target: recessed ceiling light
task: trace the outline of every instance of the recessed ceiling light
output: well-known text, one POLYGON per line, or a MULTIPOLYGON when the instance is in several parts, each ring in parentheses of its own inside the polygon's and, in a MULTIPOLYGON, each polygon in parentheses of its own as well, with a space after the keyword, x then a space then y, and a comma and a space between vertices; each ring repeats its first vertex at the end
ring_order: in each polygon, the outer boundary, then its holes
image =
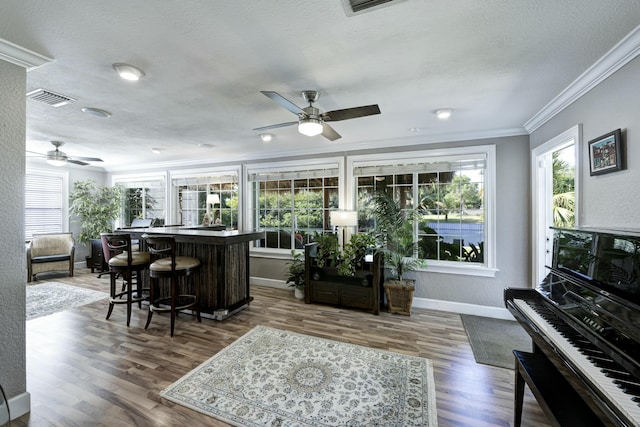
POLYGON ((412 127, 414 128, 410 128, 409 131, 413 133, 415 133, 421 131, 421 129, 417 127, 412 127))
POLYGON ((107 111, 100 109, 88 107, 85 107, 81 109, 81 111, 94 116, 102 118, 109 118, 112 114, 107 111))
POLYGON ((114 63, 113 68, 117 71, 121 78, 131 81, 137 81, 146 74, 143 71, 131 65, 122 63, 114 63))
POLYGON ((152 153, 156 154, 160 154, 162 150, 161 148, 151 148, 152 153))
POLYGON ((452 109, 448 108, 443 108, 435 111, 435 113, 438 119, 442 120, 446 120, 447 119, 451 116, 452 112, 452 109))
POLYGON ((274 135, 266 133, 264 134, 260 134, 260 137, 263 142, 268 142, 272 140, 273 136, 274 135))

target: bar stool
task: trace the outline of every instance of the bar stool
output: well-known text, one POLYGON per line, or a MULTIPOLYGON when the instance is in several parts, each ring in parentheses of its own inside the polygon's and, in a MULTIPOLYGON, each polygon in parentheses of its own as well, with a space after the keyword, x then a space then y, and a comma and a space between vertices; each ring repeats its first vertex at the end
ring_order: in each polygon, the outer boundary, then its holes
POLYGON ((184 293, 180 295, 180 278, 189 276, 199 270, 200 262, 196 257, 176 256, 176 244, 174 236, 163 236, 143 234, 142 238, 146 243, 151 259, 151 263, 149 267, 150 283, 150 302, 147 322, 145 328, 149 327, 153 312, 171 312, 171 336, 173 336, 176 316, 178 311, 194 307, 197 315, 198 322, 201 322, 200 307, 198 297, 199 291, 195 288, 192 294, 184 293), (159 290, 159 280, 163 278, 170 278, 170 296, 161 296, 159 290), (169 307, 160 305, 169 302, 169 307))
POLYGON ((130 326, 131 307, 134 302, 138 303, 140 309, 143 298, 143 291, 149 291, 141 286, 141 279, 142 271, 149 267, 150 261, 150 257, 148 252, 134 252, 132 249, 131 238, 129 234, 116 234, 102 233, 101 238, 103 245, 103 251, 109 267, 110 281, 110 288, 109 307, 106 319, 109 319, 115 304, 126 304, 127 308, 127 326, 130 326), (116 280, 118 275, 123 276, 123 288, 118 292, 116 289, 116 280), (135 275, 136 287, 135 298, 133 294, 133 279, 135 275))

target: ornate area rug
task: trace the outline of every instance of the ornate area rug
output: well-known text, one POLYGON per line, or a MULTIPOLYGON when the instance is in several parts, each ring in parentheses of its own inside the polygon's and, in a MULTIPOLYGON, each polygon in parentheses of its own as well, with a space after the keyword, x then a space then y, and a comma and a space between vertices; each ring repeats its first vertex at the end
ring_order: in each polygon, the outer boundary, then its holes
POLYGON ((289 332, 262 326, 258 326, 161 392, 162 397, 236 426, 437 426, 432 362, 427 359, 403 355, 289 332))
POLYGON ((108 298, 108 293, 86 289, 78 287, 55 282, 48 282, 41 284, 26 286, 26 320, 29 320, 87 304, 101 299, 108 298))

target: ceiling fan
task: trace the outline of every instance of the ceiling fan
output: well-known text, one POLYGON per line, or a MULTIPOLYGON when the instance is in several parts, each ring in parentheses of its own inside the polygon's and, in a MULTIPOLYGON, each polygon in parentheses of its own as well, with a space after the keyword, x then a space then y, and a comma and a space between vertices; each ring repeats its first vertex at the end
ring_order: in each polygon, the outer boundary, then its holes
POLYGON ((377 104, 323 112, 313 106, 313 104, 319 97, 319 92, 314 90, 306 90, 301 92, 303 99, 309 103, 309 107, 301 108, 274 91, 262 91, 260 92, 284 108, 298 116, 298 121, 287 122, 253 129, 259 131, 289 126, 298 124, 298 132, 308 136, 314 136, 320 134, 332 141, 342 137, 326 122, 339 121, 367 116, 371 115, 380 114, 380 110, 377 104))
POLYGON ((51 150, 44 154, 27 151, 28 153, 36 154, 40 157, 45 158, 48 163, 54 166, 64 166, 67 162, 80 165, 88 165, 90 164, 85 162, 102 162, 103 160, 99 158, 85 157, 71 157, 58 149, 65 144, 61 141, 51 141, 52 145, 54 145, 55 150, 51 150))

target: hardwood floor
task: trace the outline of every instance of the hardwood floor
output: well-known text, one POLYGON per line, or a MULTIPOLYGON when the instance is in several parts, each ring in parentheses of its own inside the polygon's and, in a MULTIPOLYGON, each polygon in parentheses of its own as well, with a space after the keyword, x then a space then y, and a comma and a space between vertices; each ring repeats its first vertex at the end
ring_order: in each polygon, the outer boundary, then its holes
MULTIPOLYGON (((149 328, 145 331, 146 309, 134 308, 130 327, 126 327, 126 311, 124 306, 116 306, 110 320, 105 320, 108 304, 105 300, 26 322, 27 354, 27 389, 31 394, 31 412, 13 422, 12 426, 153 426, 200 425, 223 426, 227 424, 160 398, 159 392, 258 324, 376 348, 428 358, 433 361, 439 426, 512 426, 514 371, 476 364, 459 314, 414 308, 410 317, 382 313, 378 316, 363 312, 303 303, 295 299, 292 291, 255 286, 251 289, 254 300, 249 308, 222 322, 204 319, 200 325, 193 317, 182 315, 177 319, 174 338, 169 337, 169 316, 155 315, 149 328)), ((74 278, 40 275, 37 283, 56 281, 108 292, 108 279, 78 268, 74 278)), ((546 419, 530 391, 526 389, 522 426, 548 426, 546 419)))

